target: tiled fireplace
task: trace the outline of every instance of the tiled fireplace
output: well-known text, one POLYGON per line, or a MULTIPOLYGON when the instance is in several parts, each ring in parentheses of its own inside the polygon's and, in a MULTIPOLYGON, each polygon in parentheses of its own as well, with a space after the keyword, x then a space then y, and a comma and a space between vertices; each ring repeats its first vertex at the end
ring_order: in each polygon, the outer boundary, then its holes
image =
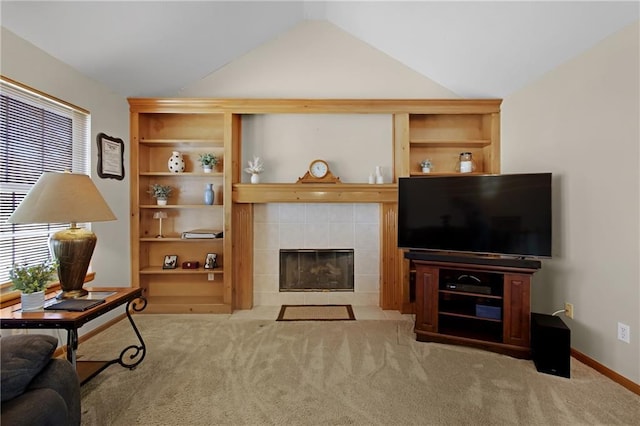
POLYGON ((380 208, 378 203, 269 203, 254 205, 254 305, 309 304, 340 304, 345 303, 360 306, 379 306, 380 256, 380 208), (329 291, 324 289, 300 291, 280 291, 280 249, 353 249, 353 291, 329 291))

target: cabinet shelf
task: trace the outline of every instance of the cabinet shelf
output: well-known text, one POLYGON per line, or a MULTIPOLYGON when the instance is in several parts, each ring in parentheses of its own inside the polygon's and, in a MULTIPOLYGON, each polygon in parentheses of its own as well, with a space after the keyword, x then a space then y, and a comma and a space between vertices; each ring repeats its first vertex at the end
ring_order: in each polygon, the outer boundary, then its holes
POLYGON ((411 171, 410 176, 457 176, 480 175, 485 175, 489 173, 481 172, 462 173, 456 172, 431 172, 427 173, 417 172, 412 172, 411 171))
POLYGON ((463 148, 467 147, 469 148, 490 146, 492 140, 486 139, 460 139, 458 140, 446 139, 439 140, 441 139, 417 138, 411 138, 410 143, 412 145, 428 145, 436 147, 450 147, 463 148))
POLYGON ((185 243, 201 243, 222 242, 224 238, 182 238, 178 236, 174 237, 168 237, 166 236, 162 238, 150 237, 142 237, 138 240, 141 242, 168 243, 180 242, 185 243))
POLYGON ((452 339, 446 339, 447 336, 451 336, 453 340, 457 343, 473 346, 477 346, 476 342, 484 342, 480 347, 498 352, 502 346, 501 336, 498 334, 487 331, 475 329, 467 329, 467 330, 455 327, 449 327, 443 326, 437 336, 441 336, 445 339, 433 339, 436 341, 441 341, 451 343, 452 339))
POLYGON ((221 139, 191 139, 187 138, 183 139, 146 139, 142 138, 139 143, 142 145, 151 146, 173 146, 177 147, 188 146, 198 146, 202 145, 211 146, 216 146, 223 147, 225 142, 221 139))
POLYGON ((183 177, 224 177, 224 174, 221 172, 213 172, 209 173, 199 172, 184 172, 180 173, 166 172, 140 172, 139 175, 142 176, 168 177, 174 177, 178 178, 183 177))
POLYGON ((496 319, 483 317, 455 312, 444 311, 440 311, 439 314, 444 316, 448 316, 460 318, 464 318, 482 321, 486 321, 491 322, 500 323, 503 321, 500 319, 496 319))
POLYGON ((211 274, 220 275, 224 274, 223 268, 207 269, 202 268, 192 269, 184 269, 180 268, 172 269, 164 269, 160 266, 149 266, 140 269, 140 274, 152 274, 156 275, 160 274, 167 275, 204 275, 211 274))
POLYGON ((495 295, 491 295, 480 293, 466 292, 462 291, 450 290, 440 290, 438 291, 442 294, 448 294, 453 295, 460 296, 464 297, 465 296, 472 298, 479 298, 496 299, 500 300, 504 298, 501 296, 495 295))
POLYGON ((139 208, 142 209, 213 209, 223 207, 222 205, 216 204, 212 205, 196 204, 189 204, 179 205, 175 204, 162 206, 153 204, 154 205, 140 205, 139 208))

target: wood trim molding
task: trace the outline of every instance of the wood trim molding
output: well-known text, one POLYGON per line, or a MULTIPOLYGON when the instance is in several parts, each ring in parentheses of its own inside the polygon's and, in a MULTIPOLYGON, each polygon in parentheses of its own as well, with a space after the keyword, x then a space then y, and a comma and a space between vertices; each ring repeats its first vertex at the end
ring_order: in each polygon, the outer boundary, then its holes
POLYGON ((233 204, 233 222, 236 229, 233 234, 233 255, 234 261, 232 266, 234 279, 233 310, 251 309, 254 303, 253 298, 254 285, 253 284, 253 264, 254 260, 253 243, 254 238, 253 225, 253 204, 233 204))
POLYGON ((329 202, 338 203, 395 203, 397 199, 397 184, 301 184, 272 183, 268 184, 233 184, 233 203, 263 203, 286 202, 315 203, 329 202))
POLYGON ((592 368, 610 379, 636 394, 640 396, 640 384, 636 383, 603 365, 586 355, 580 352, 575 349, 571 348, 571 355, 577 360, 592 368))
POLYGON ((170 113, 227 112, 242 114, 293 113, 297 114, 314 113, 373 113, 386 114, 403 113, 430 114, 487 114, 500 112, 501 99, 265 99, 219 98, 168 98, 164 99, 150 98, 128 98, 131 113, 148 111, 152 108, 154 112, 170 113))
POLYGON ((90 111, 48 94, 21 83, 6 76, 0 74, 0 80, 7 84, 15 86, 39 96, 43 97, 51 101, 58 103, 83 114, 90 115, 90 111))

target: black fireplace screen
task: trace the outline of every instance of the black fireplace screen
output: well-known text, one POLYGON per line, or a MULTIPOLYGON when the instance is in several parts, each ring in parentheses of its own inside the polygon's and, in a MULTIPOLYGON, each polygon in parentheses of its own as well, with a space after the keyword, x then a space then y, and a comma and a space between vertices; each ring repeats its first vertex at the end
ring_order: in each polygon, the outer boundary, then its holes
POLYGON ((280 249, 280 283, 279 287, 281 292, 292 291, 354 291, 354 249, 302 249, 298 250, 286 249, 280 249))

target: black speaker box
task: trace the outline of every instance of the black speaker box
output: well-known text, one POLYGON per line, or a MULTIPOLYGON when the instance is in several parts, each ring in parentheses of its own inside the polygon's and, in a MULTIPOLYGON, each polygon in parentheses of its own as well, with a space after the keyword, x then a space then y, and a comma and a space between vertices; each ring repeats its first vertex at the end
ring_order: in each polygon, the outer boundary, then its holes
POLYGON ((543 314, 531 313, 531 344, 532 358, 538 371, 544 373, 570 378, 570 330, 559 317, 543 314))

